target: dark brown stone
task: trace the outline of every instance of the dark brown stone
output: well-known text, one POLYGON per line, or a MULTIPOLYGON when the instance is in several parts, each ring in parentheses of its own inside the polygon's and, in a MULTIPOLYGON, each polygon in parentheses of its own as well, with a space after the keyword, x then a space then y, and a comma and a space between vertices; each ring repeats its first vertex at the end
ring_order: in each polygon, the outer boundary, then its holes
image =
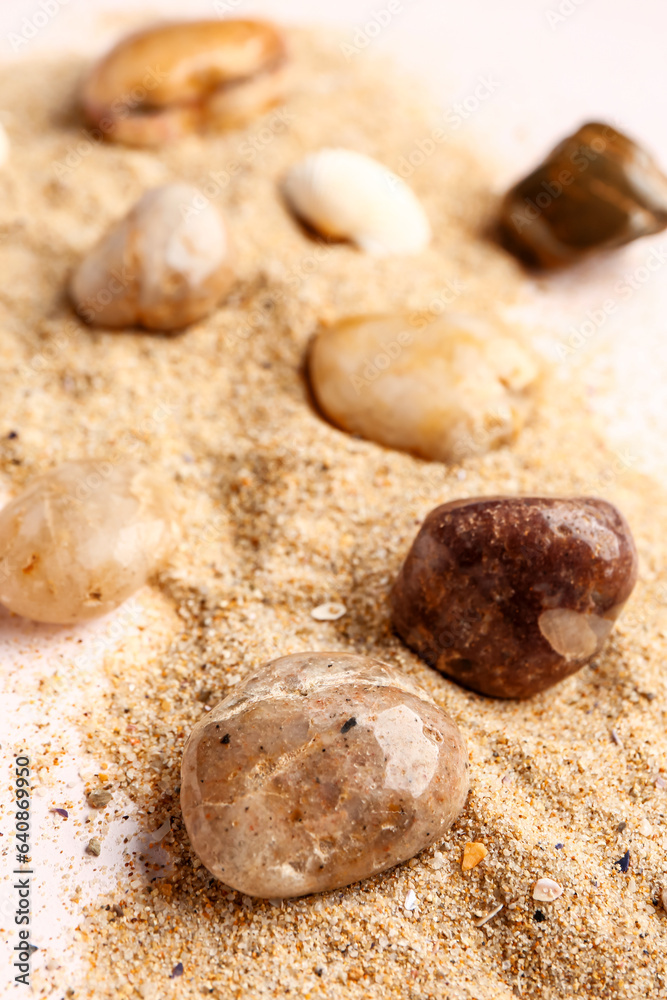
POLYGON ((425 520, 399 574, 392 593, 393 624, 405 642, 429 664, 465 686, 486 695, 523 699, 546 689, 580 669, 600 650, 637 580, 637 555, 630 529, 618 509, 606 501, 594 498, 512 498, 494 497, 454 501, 436 508, 425 520))
POLYGON ((573 263, 594 251, 616 247, 640 237, 661 231, 667 226, 667 179, 650 155, 625 135, 604 123, 588 123, 560 143, 534 171, 514 186, 503 199, 500 216, 501 237, 511 251, 531 264, 549 268, 573 263))

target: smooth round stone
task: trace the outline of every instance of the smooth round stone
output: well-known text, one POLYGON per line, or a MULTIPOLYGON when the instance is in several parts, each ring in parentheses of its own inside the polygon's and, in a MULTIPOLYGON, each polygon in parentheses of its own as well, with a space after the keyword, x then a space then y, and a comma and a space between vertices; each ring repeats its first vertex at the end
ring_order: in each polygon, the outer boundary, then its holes
POLYGON ((610 503, 596 498, 511 498, 495 497, 453 501, 434 509, 425 520, 400 571, 391 596, 393 622, 399 634, 425 661, 461 684, 483 694, 507 698, 524 698, 546 689, 578 670, 600 651, 637 580, 637 555, 631 532, 621 513, 610 503))
POLYGON ((116 222, 80 262, 71 278, 70 293, 79 314, 90 324, 112 328, 140 326, 153 330, 180 329, 203 318, 212 312, 234 283, 233 254, 226 225, 216 206, 210 200, 201 205, 201 192, 193 185, 178 181, 146 191, 124 218, 116 222))
POLYGON ((0 511, 0 602, 15 613, 42 622, 63 624, 81 621, 110 612, 144 584, 154 571, 168 546, 170 517, 163 491, 151 482, 150 473, 132 466, 90 461, 69 462, 33 481, 26 490, 0 511))
POLYGON ((407 859, 438 840, 461 812, 468 790, 468 763, 464 741, 452 720, 402 674, 378 661, 354 654, 309 652, 283 657, 264 665, 196 725, 186 745, 182 765, 181 805, 192 847, 209 870, 226 884, 250 896, 281 898, 334 889, 373 875, 407 859))
POLYGON ((529 263, 548 268, 574 263, 593 252, 620 246, 635 239, 661 231, 667 226, 667 178, 649 154, 624 134, 604 123, 588 123, 562 141, 533 172, 516 184, 506 195, 501 206, 500 221, 501 234, 511 250, 529 263))
POLYGON ((518 343, 481 319, 449 313, 429 322, 418 322, 406 315, 354 316, 320 332, 313 341, 308 360, 309 374, 314 396, 322 412, 338 427, 391 448, 410 452, 426 459, 455 462, 471 454, 481 454, 515 439, 531 409, 533 392, 538 373, 536 363, 518 343))

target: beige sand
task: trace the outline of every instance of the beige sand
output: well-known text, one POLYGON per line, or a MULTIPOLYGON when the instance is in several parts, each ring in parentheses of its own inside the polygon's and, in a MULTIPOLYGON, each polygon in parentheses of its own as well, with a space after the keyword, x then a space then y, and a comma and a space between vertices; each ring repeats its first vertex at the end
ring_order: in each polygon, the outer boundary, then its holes
MULTIPOLYGON (((422 94, 380 64, 343 60, 337 46, 294 37, 301 79, 291 103, 241 134, 195 139, 156 154, 86 141, 73 105, 80 64, 22 65, 1 73, 0 107, 11 109, 12 167, 0 182, 1 457, 3 482, 13 489, 61 460, 87 455, 131 456, 160 468, 174 483, 183 515, 183 539, 171 569, 158 584, 166 605, 174 607, 171 644, 142 661, 133 650, 108 658, 112 695, 92 702, 81 724, 115 798, 104 815, 112 815, 127 792, 151 831, 171 816, 171 866, 150 882, 129 872, 111 896, 81 910, 78 945, 88 969, 84 987, 58 972, 68 996, 152 997, 459 998, 665 997, 667 918, 659 899, 665 876, 666 743, 664 665, 667 606, 658 578, 664 567, 667 509, 659 487, 625 467, 607 477, 614 458, 594 424, 579 380, 547 387, 538 417, 515 446, 456 467, 427 463, 343 435, 311 410, 301 371, 304 348, 318 320, 395 306, 421 310, 443 302, 488 315, 520 298, 523 279, 514 264, 480 235, 494 208, 492 169, 449 141, 410 178, 434 225, 434 246, 416 261, 371 259, 346 246, 318 247, 294 224, 276 193, 276 181, 297 155, 323 144, 349 145, 397 167, 434 124, 422 94), (404 669, 453 715, 469 742, 473 785, 466 809, 444 843, 394 871, 342 891, 278 905, 242 898, 211 878, 190 852, 178 805, 180 751, 187 731, 242 675, 268 658, 301 650, 337 648, 372 654, 404 669), (619 502, 636 534, 642 565, 637 591, 606 653, 591 667, 530 703, 499 703, 470 694, 436 675, 405 649, 389 628, 386 595, 421 518, 440 501, 483 493, 578 493, 586 489, 619 502), (240 283, 225 308, 180 336, 93 332, 74 317, 62 289, 80 254, 150 185, 181 177, 203 188, 218 173, 216 202, 225 212, 239 249, 240 283), (531 887, 543 875, 558 880, 566 892, 554 903, 534 903, 531 887), (309 611, 325 600, 342 601, 348 612, 337 622, 316 622, 309 611), (476 868, 461 873, 463 844, 481 840, 490 853, 476 868), (632 861, 627 875, 612 867, 629 847, 632 861), (504 908, 480 928, 474 923, 502 903, 504 908), (403 908, 410 889, 417 895, 416 910, 403 908), (226 184, 230 161, 241 165, 226 184), (184 975, 168 979, 179 961, 184 975)), ((94 826, 104 861, 104 816, 94 826)), ((45 752, 36 763, 47 772, 51 758, 45 752)), ((92 681, 83 671, 76 681, 84 690, 92 681)))

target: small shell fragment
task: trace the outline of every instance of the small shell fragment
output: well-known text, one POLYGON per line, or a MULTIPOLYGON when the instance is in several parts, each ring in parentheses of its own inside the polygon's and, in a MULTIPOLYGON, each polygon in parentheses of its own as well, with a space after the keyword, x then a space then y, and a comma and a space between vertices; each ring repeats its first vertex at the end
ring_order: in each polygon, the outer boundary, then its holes
POLYGON ((189 325, 212 311, 234 282, 229 239, 224 222, 218 210, 209 202, 198 208, 199 189, 184 183, 173 183, 147 191, 122 220, 116 223, 80 263, 71 280, 71 295, 78 312, 90 324, 114 328, 138 326, 156 330, 173 330, 189 325))
POLYGON ((339 619, 345 615, 347 610, 345 606, 340 603, 330 602, 319 605, 311 610, 311 617, 318 621, 334 621, 339 619))
POLYGON ((477 866, 487 855, 488 851, 484 844, 480 842, 469 842, 464 845, 463 855, 461 865, 463 871, 469 870, 477 866))
POLYGON ((488 913, 484 916, 474 921, 474 925, 479 928, 483 926, 500 912, 504 908, 504 904, 500 903, 488 913))
POLYGON ((428 245, 431 236, 430 225, 421 204, 405 182, 380 163, 360 153, 346 149, 326 148, 307 156, 291 168, 284 181, 284 195, 295 214, 325 237, 349 240, 371 255, 382 256, 392 254, 418 254, 428 245))
POLYGON ((415 892, 411 889, 407 894, 404 903, 404 908, 409 911, 415 910, 417 906, 417 898, 415 892))
POLYGON ((564 890, 557 882, 550 878, 545 877, 539 879, 536 883, 533 890, 533 899, 539 901, 548 902, 556 900, 563 894, 564 890))
POLYGON ((192 21, 155 26, 124 38, 94 66, 83 87, 82 102, 86 120, 111 140, 139 146, 158 146, 191 132, 208 127, 224 128, 241 124, 280 100, 284 91, 285 43, 281 33, 271 24, 259 21, 226 19, 215 21, 192 21))

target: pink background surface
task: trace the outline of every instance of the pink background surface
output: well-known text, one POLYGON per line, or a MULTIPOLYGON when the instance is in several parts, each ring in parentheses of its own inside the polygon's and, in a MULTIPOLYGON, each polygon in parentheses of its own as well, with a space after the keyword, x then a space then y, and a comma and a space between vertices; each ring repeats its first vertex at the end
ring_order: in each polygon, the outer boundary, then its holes
MULTIPOLYGON (((428 81, 445 110, 473 95, 481 78, 494 80, 493 94, 472 112, 462 128, 498 162, 498 189, 523 172, 559 138, 585 119, 605 118, 641 140, 667 165, 667 86, 664 45, 667 11, 663 0, 487 0, 456 4, 433 0, 395 0, 388 25, 368 42, 367 51, 391 51, 428 81)), ((129 822, 115 824, 105 839, 104 857, 96 864, 82 864, 84 840, 49 809, 66 799, 76 803, 71 815, 84 816, 83 790, 86 773, 74 720, 78 708, 68 693, 67 679, 83 655, 91 680, 90 695, 104 691, 100 660, 120 644, 141 640, 143 626, 154 632, 168 628, 158 597, 147 589, 136 597, 132 616, 125 607, 92 626, 58 630, 26 623, 0 612, 0 740, 7 768, 0 781, 0 829, 9 828, 7 783, 12 750, 51 738, 69 747, 48 786, 36 787, 32 831, 35 869, 33 941, 41 947, 32 960, 39 986, 39 970, 49 961, 67 970, 66 985, 74 985, 78 969, 73 933, 83 904, 113 885, 123 865, 123 853, 143 842, 128 802, 129 822), (62 715, 44 720, 32 693, 40 679, 60 682, 62 715), (68 902, 75 886, 81 886, 81 903, 68 902)), ((646 263, 651 254, 667 255, 667 237, 663 234, 572 272, 536 284, 526 278, 525 303, 516 318, 539 327, 543 352, 558 364, 558 348, 607 298, 619 299, 619 309, 597 327, 589 343, 591 407, 604 420, 611 445, 634 466, 667 481, 667 269, 662 265, 649 273, 646 263), (636 289, 621 301, 617 287, 633 275, 636 289), (615 387, 602 393, 603 373, 615 374, 615 387)), ((123 29, 122 11, 136 11, 136 3, 99 0, 4 0, 0 13, 0 52, 5 61, 68 48, 91 53, 106 48, 123 29)), ((166 14, 216 17, 216 9, 228 16, 266 15, 285 22, 335 24, 352 46, 390 5, 384 0, 361 4, 348 0, 316 4, 298 0, 263 2, 166 3, 145 8, 147 21, 166 14)), ((10 939, 0 941, 0 995, 5 996, 5 980, 15 935, 11 917, 16 899, 11 886, 11 855, 0 859, 0 926, 10 928, 10 939)), ((0 480, 0 502, 9 495, 11 484, 0 480)))

